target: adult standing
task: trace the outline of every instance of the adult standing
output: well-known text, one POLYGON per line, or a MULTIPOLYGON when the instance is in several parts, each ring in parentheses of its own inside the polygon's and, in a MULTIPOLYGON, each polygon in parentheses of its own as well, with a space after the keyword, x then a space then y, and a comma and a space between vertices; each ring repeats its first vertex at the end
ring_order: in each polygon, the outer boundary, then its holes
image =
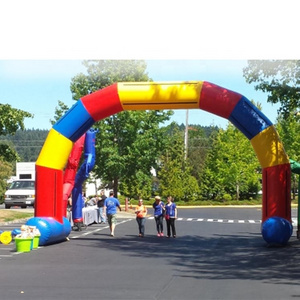
POLYGON ((100 223, 101 225, 101 223, 105 224, 106 222, 106 216, 104 212, 104 203, 106 198, 107 198, 104 192, 104 190, 101 190, 100 197, 96 197, 98 198, 97 201, 98 210, 99 214, 98 223, 100 223))
POLYGON ((135 210, 136 216, 136 220, 138 224, 139 232, 139 237, 144 237, 145 230, 145 226, 146 218, 145 218, 147 214, 147 209, 145 205, 143 203, 143 199, 139 199, 138 205, 136 206, 135 210))
POLYGON ((116 217, 117 211, 117 207, 121 212, 121 207, 118 199, 114 197, 114 192, 110 190, 109 197, 106 198, 104 202, 104 213, 106 214, 108 223, 110 228, 110 234, 113 238, 114 235, 115 227, 117 223, 117 219, 116 217))
POLYGON ((160 196, 156 196, 155 198, 155 202, 153 203, 154 213, 154 217, 156 224, 157 232, 157 236, 159 237, 164 235, 163 232, 163 225, 164 209, 165 211, 163 200, 162 202, 160 196))
POLYGON ((177 217, 177 208, 175 203, 174 202, 172 197, 168 195, 167 199, 167 203, 165 206, 165 218, 167 226, 167 235, 168 239, 171 235, 171 230, 173 238, 176 238, 176 234, 175 221, 177 217))

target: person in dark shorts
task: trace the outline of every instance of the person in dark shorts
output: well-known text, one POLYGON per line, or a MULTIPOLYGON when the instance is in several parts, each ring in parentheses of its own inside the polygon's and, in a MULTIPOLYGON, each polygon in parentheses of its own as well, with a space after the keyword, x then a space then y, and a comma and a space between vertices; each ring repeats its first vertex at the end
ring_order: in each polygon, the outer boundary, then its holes
POLYGON ((157 235, 158 237, 162 237, 164 235, 163 232, 163 225, 164 211, 165 209, 164 204, 161 200, 160 196, 156 196, 155 198, 155 202, 153 203, 154 213, 154 217, 156 224, 157 231, 157 235))

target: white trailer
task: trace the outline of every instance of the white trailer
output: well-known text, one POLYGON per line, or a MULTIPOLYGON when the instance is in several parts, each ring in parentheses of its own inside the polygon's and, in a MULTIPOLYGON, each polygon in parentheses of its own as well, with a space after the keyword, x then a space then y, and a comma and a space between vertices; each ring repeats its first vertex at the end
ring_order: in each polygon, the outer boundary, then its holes
POLYGON ((17 179, 28 179, 35 180, 35 162, 17 162, 16 165, 16 175, 17 179))

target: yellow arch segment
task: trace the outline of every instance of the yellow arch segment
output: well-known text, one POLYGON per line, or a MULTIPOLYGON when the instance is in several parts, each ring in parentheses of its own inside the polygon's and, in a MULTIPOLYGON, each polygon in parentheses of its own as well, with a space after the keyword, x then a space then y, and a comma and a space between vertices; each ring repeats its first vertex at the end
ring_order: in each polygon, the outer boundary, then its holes
POLYGON ((146 110, 153 109, 151 110, 174 109, 199 109, 199 104, 203 81, 190 81, 188 82, 136 82, 118 83, 118 92, 121 104, 124 110, 146 110))
POLYGON ((73 142, 52 128, 49 133, 45 141, 44 145, 36 162, 36 165, 50 168, 59 170, 63 170, 67 161, 73 146, 73 142))
POLYGON ((289 159, 280 140, 277 132, 274 126, 270 126, 264 130, 251 139, 251 143, 259 161, 262 167, 263 168, 289 163, 289 159))

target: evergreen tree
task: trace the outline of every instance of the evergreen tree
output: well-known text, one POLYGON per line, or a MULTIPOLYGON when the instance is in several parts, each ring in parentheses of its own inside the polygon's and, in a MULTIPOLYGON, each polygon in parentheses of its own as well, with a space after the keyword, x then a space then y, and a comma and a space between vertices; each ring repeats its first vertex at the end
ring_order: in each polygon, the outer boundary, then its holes
POLYGON ((238 200, 256 196, 261 188, 261 168, 253 149, 248 139, 240 132, 233 125, 229 124, 226 130, 220 129, 215 138, 213 138, 212 147, 209 151, 201 181, 201 191, 206 198, 219 200, 227 197, 226 194, 230 195, 230 197, 238 200))
POLYGON ((196 179, 191 173, 191 168, 187 160, 185 160, 185 155, 184 140, 181 133, 174 123, 170 125, 172 134, 170 136, 166 137, 167 141, 167 146, 165 150, 160 158, 160 167, 158 172, 159 186, 159 190, 161 195, 165 197, 171 195, 177 200, 192 201, 197 199, 199 195, 199 187, 196 179))
POLYGON ((32 129, 27 129, 23 130, 17 130, 14 135, 0 136, 0 150, 2 145, 8 145, 10 149, 14 149, 13 155, 10 161, 14 164, 17 161, 35 162, 45 141, 48 134, 48 130, 32 129))
MULTIPOLYGON (((292 114, 287 117, 284 117, 283 114, 279 114, 277 121, 276 128, 284 146, 284 148, 290 159, 300 163, 300 151, 299 153, 300 145, 300 138, 299 134, 300 130, 300 124, 298 120, 295 116, 295 114, 292 114)), ((294 200, 296 197, 296 191, 298 188, 298 180, 299 175, 292 173, 292 196, 294 200)))

